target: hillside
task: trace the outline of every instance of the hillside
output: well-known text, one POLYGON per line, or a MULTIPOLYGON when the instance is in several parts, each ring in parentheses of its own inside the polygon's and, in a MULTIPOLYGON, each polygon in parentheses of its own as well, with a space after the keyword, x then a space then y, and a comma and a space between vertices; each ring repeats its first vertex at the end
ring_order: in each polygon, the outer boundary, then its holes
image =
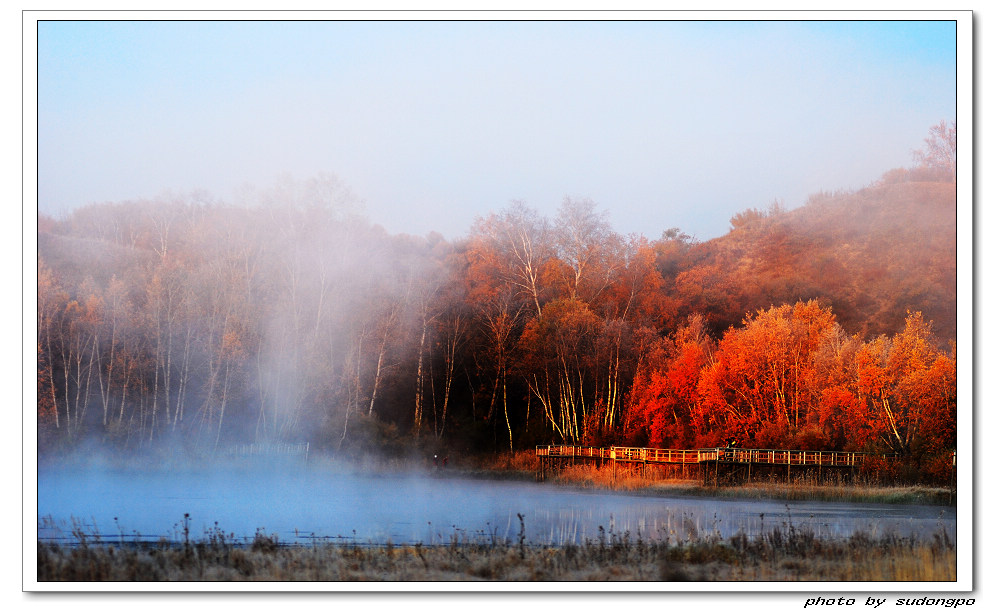
POLYGON ((746 211, 733 220, 740 224, 720 238, 691 246, 673 282, 687 312, 707 312, 717 330, 739 323, 743 313, 779 304, 814 299, 831 307, 845 330, 870 336, 894 333, 902 328, 907 311, 921 311, 933 324, 933 331, 942 341, 956 338, 956 189, 953 183, 925 182, 880 183, 853 193, 815 195, 803 207, 790 211, 746 211))

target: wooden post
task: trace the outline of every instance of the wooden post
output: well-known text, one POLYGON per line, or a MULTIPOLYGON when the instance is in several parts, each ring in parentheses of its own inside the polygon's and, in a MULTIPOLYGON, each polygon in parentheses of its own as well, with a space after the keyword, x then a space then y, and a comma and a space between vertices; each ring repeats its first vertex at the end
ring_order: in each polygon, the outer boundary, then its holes
POLYGON ((950 491, 948 502, 952 504, 952 503, 956 480, 955 478, 956 466, 956 449, 952 454, 951 460, 952 460, 951 468, 950 491))

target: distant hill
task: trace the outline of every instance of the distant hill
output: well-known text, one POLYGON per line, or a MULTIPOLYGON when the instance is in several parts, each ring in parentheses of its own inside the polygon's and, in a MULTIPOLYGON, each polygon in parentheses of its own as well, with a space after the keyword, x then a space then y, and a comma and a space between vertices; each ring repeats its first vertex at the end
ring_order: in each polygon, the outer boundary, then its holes
POLYGON ((705 312, 716 331, 740 323, 743 314, 761 308, 815 298, 830 306, 847 332, 869 335, 892 334, 902 329, 906 311, 921 311, 940 341, 956 339, 956 185, 948 182, 882 182, 855 192, 815 195, 801 208, 785 212, 775 205, 769 211, 750 210, 733 217, 733 229, 722 237, 690 246, 672 281, 681 310, 705 312))

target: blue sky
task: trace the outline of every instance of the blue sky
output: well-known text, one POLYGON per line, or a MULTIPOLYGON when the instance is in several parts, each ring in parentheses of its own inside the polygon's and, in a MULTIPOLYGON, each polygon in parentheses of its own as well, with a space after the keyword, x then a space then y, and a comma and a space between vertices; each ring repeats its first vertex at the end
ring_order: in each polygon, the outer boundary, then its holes
POLYGON ((336 175, 359 199, 367 217, 391 231, 423 234, 435 230, 452 239, 466 234, 475 218, 519 199, 551 216, 565 196, 590 198, 607 211, 616 230, 654 238, 674 226, 705 240, 726 233, 733 213, 779 200, 792 209, 816 191, 863 187, 891 168, 908 164, 933 123, 955 119, 955 22, 741 22, 191 22, 47 22, 38 27, 38 136, 39 210, 56 216, 83 204, 206 190, 222 200, 235 201, 240 185, 271 186, 282 176, 336 175))

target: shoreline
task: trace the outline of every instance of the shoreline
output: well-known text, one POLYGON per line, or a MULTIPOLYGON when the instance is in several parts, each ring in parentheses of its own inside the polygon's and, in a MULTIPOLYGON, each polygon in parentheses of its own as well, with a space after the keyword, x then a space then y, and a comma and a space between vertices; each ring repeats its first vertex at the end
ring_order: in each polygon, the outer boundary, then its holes
MULTIPOLYGON (((650 497, 666 497, 806 501, 900 505, 923 505, 957 507, 957 493, 947 488, 922 485, 892 485, 869 483, 814 484, 806 481, 787 482, 773 481, 715 486, 702 484, 696 479, 655 478, 629 475, 619 478, 612 478, 597 468, 577 466, 564 470, 541 483, 553 486, 621 493, 650 497)), ((485 467, 477 469, 449 469, 435 477, 457 476, 483 480, 522 481, 535 481, 534 472, 518 468, 485 467)))
MULTIPOLYGON (((658 477, 627 471, 614 475, 610 469, 584 465, 567 466, 539 484, 550 486, 620 493, 650 497, 741 499, 785 501, 811 501, 900 505, 906 504, 957 507, 957 492, 949 488, 914 484, 883 484, 865 481, 818 484, 802 480, 789 482, 773 480, 715 486, 703 484, 697 479, 658 477)), ((306 463, 280 462, 279 467, 309 473, 322 471, 368 477, 389 475, 519 482, 537 482, 533 455, 523 453, 482 458, 468 458, 465 463, 436 468, 416 458, 383 458, 360 460, 317 454, 306 463)), ((171 457, 168 461, 153 463, 147 457, 135 456, 126 458, 63 457, 61 462, 39 460, 38 471, 53 469, 148 470, 152 464, 157 469, 179 470, 220 468, 225 469, 271 469, 274 465, 260 463, 257 458, 250 460, 195 461, 190 457, 171 457)))

